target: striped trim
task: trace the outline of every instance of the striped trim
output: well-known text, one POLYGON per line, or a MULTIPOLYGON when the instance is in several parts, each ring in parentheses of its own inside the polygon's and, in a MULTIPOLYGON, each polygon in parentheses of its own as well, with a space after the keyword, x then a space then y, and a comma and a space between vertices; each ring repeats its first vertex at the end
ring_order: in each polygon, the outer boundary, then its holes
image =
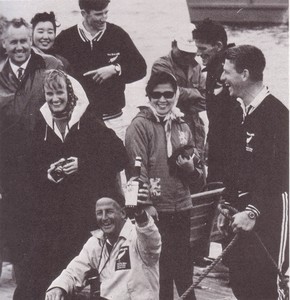
POLYGON ((246 210, 247 211, 251 211, 258 217, 260 215, 260 211, 254 206, 250 204, 246 207, 245 211, 246 210))
POLYGON ((99 32, 93 39, 95 41, 99 41, 103 35, 105 31, 106 30, 103 30, 99 32))
MULTIPOLYGON (((289 193, 286 192, 282 193, 282 218, 281 229, 280 244, 280 248, 278 260, 278 268, 282 273, 282 269, 285 258, 287 241, 288 236, 289 218, 289 210, 288 212, 289 205, 289 201, 288 194, 289 193)), ((279 284, 279 276, 277 276, 277 282, 278 300, 282 300, 286 299, 284 291, 280 289, 279 284)))
POLYGON ((84 42, 89 42, 89 40, 86 35, 84 31, 82 31, 84 30, 78 27, 79 34, 81 38, 84 42))
POLYGON ((118 111, 120 112, 109 114, 103 114, 102 119, 103 117, 103 121, 108 121, 106 120, 114 119, 120 117, 123 113, 122 111, 118 111))
POLYGON ((94 37, 90 36, 89 37, 87 32, 81 27, 83 26, 82 24, 78 24, 77 28, 81 39, 85 42, 90 42, 91 49, 93 49, 93 43, 94 41, 98 42, 102 37, 106 29, 106 27, 104 30, 97 32, 95 36, 94 37))

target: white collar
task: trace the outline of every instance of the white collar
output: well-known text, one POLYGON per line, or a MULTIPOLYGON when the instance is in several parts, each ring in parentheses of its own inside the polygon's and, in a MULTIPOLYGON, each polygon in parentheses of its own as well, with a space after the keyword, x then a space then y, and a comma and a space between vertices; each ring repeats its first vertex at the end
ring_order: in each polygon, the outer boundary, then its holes
MULTIPOLYGON (((68 124, 70 129, 74 124, 75 124, 80 121, 80 119, 85 112, 89 103, 88 99, 84 90, 80 83, 75 79, 69 75, 67 75, 69 79, 71 82, 74 92, 78 99, 75 106, 68 124)), ((55 134, 63 141, 65 141, 64 140, 57 126, 53 127, 53 120, 51 112, 47 103, 45 103, 40 109, 40 111, 47 124, 50 128, 54 129, 55 134)), ((66 126, 65 136, 66 136, 68 132, 68 128, 66 126)))
POLYGON ((88 30, 84 27, 83 22, 80 22, 77 26, 79 34, 81 38, 84 42, 89 41, 91 42, 96 39, 98 41, 100 40, 104 33, 106 29, 107 25, 108 24, 105 24, 105 28, 103 30, 99 31, 93 36, 91 34, 88 30))
POLYGON ((22 70, 25 71, 25 68, 26 70, 28 64, 31 57, 31 54, 28 59, 20 66, 18 66, 13 63, 12 62, 10 58, 9 61, 9 62, 12 70, 16 76, 16 78, 18 74, 17 73, 17 72, 20 67, 24 69, 22 70))
POLYGON ((267 86, 263 86, 262 90, 261 90, 253 100, 252 102, 247 105, 246 106, 241 98, 238 98, 236 99, 240 104, 243 110, 243 113, 244 117, 245 117, 250 106, 251 106, 251 108, 248 114, 248 115, 252 113, 262 102, 270 93, 270 92, 267 86))
POLYGON ((251 114, 262 102, 270 93, 268 87, 264 85, 262 89, 250 104, 246 106, 246 111, 250 105, 252 107, 248 114, 251 114))

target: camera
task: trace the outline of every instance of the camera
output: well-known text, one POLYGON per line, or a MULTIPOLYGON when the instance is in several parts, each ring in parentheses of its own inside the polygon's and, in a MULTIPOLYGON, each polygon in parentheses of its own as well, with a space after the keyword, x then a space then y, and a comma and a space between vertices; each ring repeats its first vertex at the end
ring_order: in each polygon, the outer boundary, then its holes
POLYGON ((55 165, 55 169, 53 170, 52 170, 50 174, 52 178, 56 181, 57 181, 65 177, 65 175, 62 169, 62 167, 69 163, 70 162, 74 160, 69 159, 65 159, 65 161, 60 162, 55 165))

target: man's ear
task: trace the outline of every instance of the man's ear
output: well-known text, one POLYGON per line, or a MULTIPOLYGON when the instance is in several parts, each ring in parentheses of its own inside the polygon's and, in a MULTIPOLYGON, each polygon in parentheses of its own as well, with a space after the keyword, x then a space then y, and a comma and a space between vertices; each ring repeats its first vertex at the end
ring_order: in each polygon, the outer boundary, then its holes
POLYGON ((122 216, 125 220, 127 216, 126 209, 124 206, 121 210, 121 211, 122 216))
POLYGON ((242 72, 242 77, 243 81, 245 81, 249 79, 250 78, 250 74, 248 69, 244 69, 242 72))
POLYGON ((215 44, 216 47, 218 51, 219 51, 223 50, 224 46, 223 48, 223 43, 221 41, 217 41, 215 44))
POLYGON ((85 10, 82 9, 81 12, 82 17, 84 18, 86 14, 87 14, 85 10))
POLYGON ((5 40, 2 40, 2 45, 4 49, 6 49, 5 40))

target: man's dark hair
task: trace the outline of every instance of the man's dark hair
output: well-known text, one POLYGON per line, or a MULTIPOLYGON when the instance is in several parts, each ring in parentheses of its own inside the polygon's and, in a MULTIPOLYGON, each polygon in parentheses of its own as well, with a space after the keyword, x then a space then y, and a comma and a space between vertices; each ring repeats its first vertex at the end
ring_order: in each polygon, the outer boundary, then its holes
POLYGON ((250 79, 254 81, 259 81, 263 80, 263 73, 266 63, 264 55, 260 49, 254 46, 250 45, 241 45, 237 46, 227 49, 225 54, 225 58, 235 65, 236 71, 239 73, 243 72, 243 70, 247 69, 250 75, 250 79))
POLYGON ((196 29, 193 30, 193 39, 195 39, 207 44, 215 45, 218 41, 222 42, 224 48, 226 48, 227 44, 227 34, 223 26, 219 23, 211 20, 212 19, 207 18, 202 21, 196 25, 196 29))
POLYGON ((79 6, 82 11, 82 9, 88 12, 92 10, 100 11, 106 8, 110 2, 110 0, 79 0, 79 6))
POLYGON ((7 31, 10 27, 19 28, 23 26, 27 28, 29 30, 31 29, 30 25, 22 18, 16 18, 12 19, 13 20, 7 22, 5 27, 3 31, 3 36, 5 39, 7 31))
POLYGON ((177 83, 176 78, 172 74, 165 72, 158 72, 152 74, 147 84, 146 89, 146 95, 150 97, 150 95, 154 88, 159 84, 170 83, 172 86, 174 90, 175 93, 177 89, 177 83))
POLYGON ((56 21, 56 20, 54 12, 46 13, 48 12, 44 12, 42 13, 38 13, 32 18, 30 23, 32 24, 32 28, 34 31, 34 29, 39 22, 51 22, 53 26, 54 30, 55 33, 56 31, 56 26, 57 28, 56 21))

